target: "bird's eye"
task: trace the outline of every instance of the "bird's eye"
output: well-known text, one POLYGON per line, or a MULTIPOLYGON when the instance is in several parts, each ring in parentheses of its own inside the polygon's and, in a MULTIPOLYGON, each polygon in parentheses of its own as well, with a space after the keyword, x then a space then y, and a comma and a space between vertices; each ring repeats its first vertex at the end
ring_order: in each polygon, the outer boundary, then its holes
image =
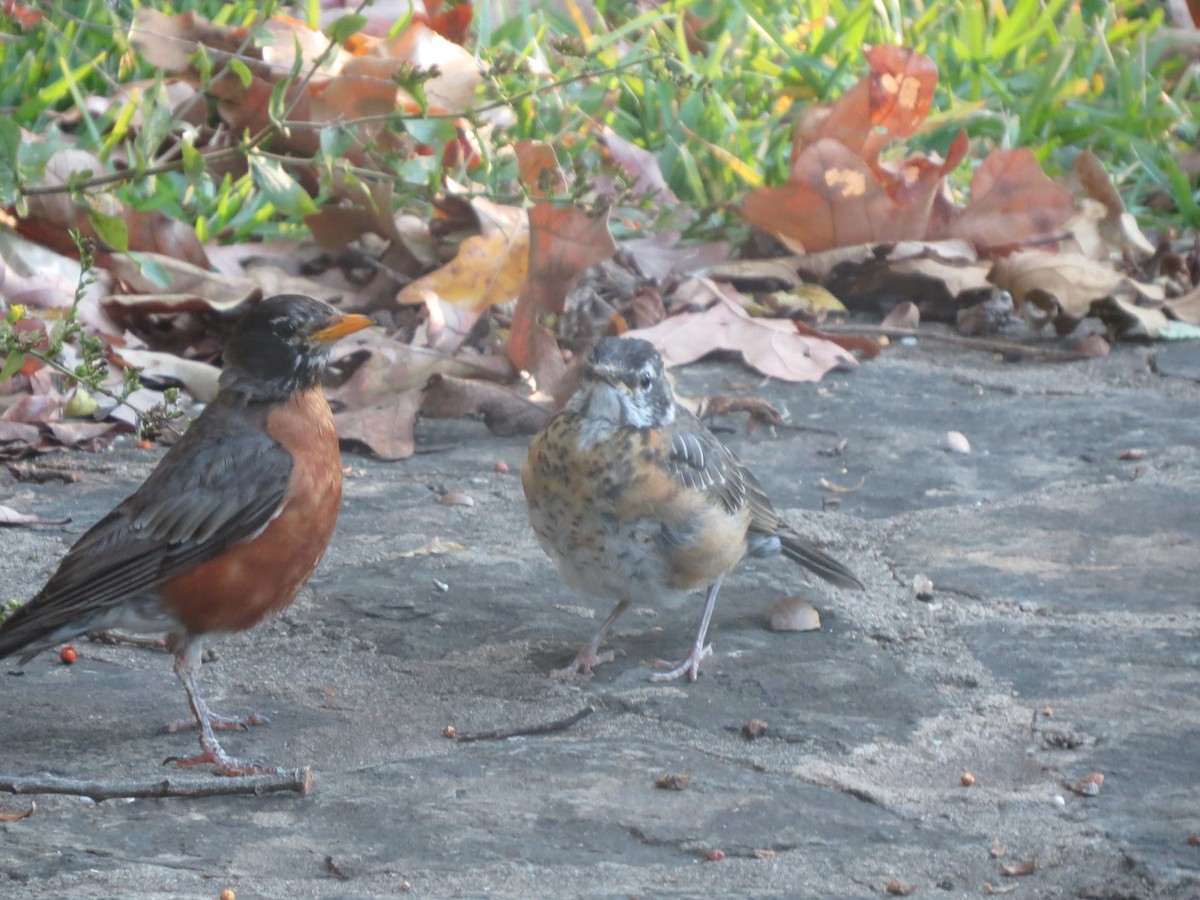
POLYGON ((653 380, 650 375, 644 373, 641 377, 639 385, 642 390, 647 390, 651 387, 653 380))
POLYGON ((278 335, 285 338, 289 338, 295 335, 297 328, 296 324, 291 318, 282 318, 275 321, 275 329, 278 335))

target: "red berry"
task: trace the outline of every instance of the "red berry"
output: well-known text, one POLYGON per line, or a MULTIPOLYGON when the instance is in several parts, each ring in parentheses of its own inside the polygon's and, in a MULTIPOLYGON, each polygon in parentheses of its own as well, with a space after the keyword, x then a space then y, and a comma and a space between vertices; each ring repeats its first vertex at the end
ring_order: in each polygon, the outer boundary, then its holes
POLYGON ((63 664, 69 665, 75 663, 77 659, 77 652, 73 646, 67 645, 62 648, 60 652, 60 659, 63 664))

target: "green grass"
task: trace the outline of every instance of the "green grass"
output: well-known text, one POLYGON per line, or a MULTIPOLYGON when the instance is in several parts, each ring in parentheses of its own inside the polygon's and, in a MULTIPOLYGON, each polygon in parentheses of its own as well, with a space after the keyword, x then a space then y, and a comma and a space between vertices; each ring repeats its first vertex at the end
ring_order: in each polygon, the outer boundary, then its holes
MULTIPOLYGON (((485 165, 469 174, 483 192, 509 201, 519 197, 511 155, 498 151, 504 142, 527 137, 551 141, 586 182, 601 160, 591 123, 601 123, 655 154, 682 208, 698 212, 689 221, 694 234, 744 233, 736 208, 747 191, 758 183, 778 184, 787 178, 793 120, 810 103, 832 101, 865 73, 862 44, 900 43, 932 56, 941 76, 929 127, 905 144, 904 150, 943 150, 960 127, 969 131, 975 160, 994 147, 1030 146, 1053 178, 1068 171, 1075 153, 1089 146, 1109 168, 1129 208, 1157 224, 1200 226, 1196 185, 1175 162, 1196 141, 1200 93, 1179 60, 1163 60, 1160 5, 1132 0, 1012 0, 1006 3, 969 0, 800 0, 782 5, 770 0, 678 0, 641 14, 632 0, 597 0, 601 23, 583 33, 564 5, 509 4, 516 14, 506 22, 476 21, 477 51, 495 66, 481 102, 512 97, 516 120, 510 129, 485 141, 485 165), (531 74, 521 60, 536 55, 546 61, 552 77, 531 74), (1151 213, 1149 203, 1166 195, 1174 209, 1151 213), (689 49, 689 29, 705 46, 689 49)), ((300 216, 313 202, 298 196, 290 168, 266 164, 262 156, 242 175, 212 175, 195 151, 196 129, 171 118, 160 87, 150 86, 137 106, 144 127, 131 128, 135 104, 115 105, 97 116, 88 112, 87 97, 112 95, 113 86, 156 76, 127 45, 128 27, 139 3, 88 1, 45 8, 47 19, 26 34, 9 21, 0 24, 0 117, 46 138, 45 144, 15 147, 12 126, 0 126, 0 203, 20 203, 22 186, 39 184, 46 157, 68 141, 57 132, 62 114, 73 114, 71 142, 95 153, 110 169, 118 152, 134 173, 112 190, 137 209, 155 209, 193 225, 200 237, 235 241, 305 232, 300 216), (184 167, 165 174, 141 175, 178 141, 184 167)), ((381 177, 396 182, 398 203, 423 206, 438 181, 438 158, 379 153, 351 177, 381 177)), ((261 14, 258 3, 197 1, 155 7, 168 12, 189 9, 218 22, 252 26, 261 14)), ((331 125, 311 166, 321 177, 317 205, 327 196, 347 140, 331 125)), ((446 122, 394 122, 419 139, 448 134, 446 122)), ((622 216, 620 228, 653 225, 660 210, 645 207, 622 216)), ((317 3, 307 2, 301 13, 315 21, 317 3)), ((966 165, 953 178, 959 186, 970 180, 966 165)))

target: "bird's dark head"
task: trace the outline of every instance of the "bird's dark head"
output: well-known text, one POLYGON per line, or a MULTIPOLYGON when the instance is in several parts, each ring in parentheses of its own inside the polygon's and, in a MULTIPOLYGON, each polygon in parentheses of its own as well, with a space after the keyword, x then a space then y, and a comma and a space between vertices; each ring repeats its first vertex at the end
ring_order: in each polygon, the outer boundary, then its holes
POLYGON ((594 347, 584 367, 583 380, 570 405, 588 419, 620 426, 639 428, 654 427, 670 424, 675 419, 675 403, 662 358, 652 344, 641 339, 603 338, 594 347))
POLYGON ((372 319, 361 315, 340 313, 324 303, 302 295, 277 295, 264 300, 252 307, 236 324, 224 351, 224 368, 220 384, 243 391, 257 399, 284 399, 297 389, 308 389, 317 385, 333 343, 338 339, 373 324, 372 319))

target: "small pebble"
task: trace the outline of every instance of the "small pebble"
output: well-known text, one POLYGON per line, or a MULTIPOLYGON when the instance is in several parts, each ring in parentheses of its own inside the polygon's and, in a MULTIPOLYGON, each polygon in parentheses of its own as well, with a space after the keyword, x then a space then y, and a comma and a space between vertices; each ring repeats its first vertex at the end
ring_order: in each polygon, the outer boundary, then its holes
POLYGON ((945 441, 946 449, 951 452, 963 454, 968 454, 972 451, 969 441, 961 432, 955 431, 951 431, 946 434, 945 441))
POLYGON ((725 859, 725 854, 722 850, 713 848, 715 849, 710 850, 706 856, 706 860, 710 862, 717 862, 725 859))
POLYGON ((1065 808, 1066 803, 1064 795, 1059 794, 1054 796, 1053 801, 1054 805, 1061 808, 1065 808))

